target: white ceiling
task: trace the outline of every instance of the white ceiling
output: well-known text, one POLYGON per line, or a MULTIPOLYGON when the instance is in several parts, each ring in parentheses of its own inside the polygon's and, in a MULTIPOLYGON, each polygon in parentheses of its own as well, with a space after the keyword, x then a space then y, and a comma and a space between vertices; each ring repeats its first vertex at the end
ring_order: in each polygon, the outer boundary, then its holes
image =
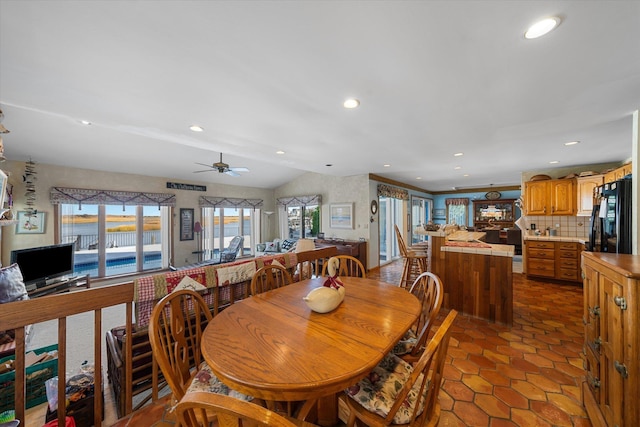
POLYGON ((640 107, 640 1, 120 1, 0 0, 0 102, 10 134, 4 135, 5 155, 8 159, 173 178, 184 183, 221 183, 273 189, 308 171, 339 176, 373 173, 438 192, 456 187, 519 184, 522 171, 549 168, 553 159, 562 167, 626 160, 631 157, 632 112, 640 107), (236 177, 210 172, 195 174, 196 162, 215 163, 221 151, 229 165, 249 167, 251 171, 236 177), (537 40, 524 40, 525 27, 549 14, 563 17, 557 30, 537 40), (344 110, 343 99, 353 96, 361 100, 360 109, 344 110), (197 123, 206 130, 197 134, 188 129, 197 123), (565 141, 580 140, 580 144, 567 148, 565 141), (81 119, 92 121, 91 127, 78 124, 81 119))

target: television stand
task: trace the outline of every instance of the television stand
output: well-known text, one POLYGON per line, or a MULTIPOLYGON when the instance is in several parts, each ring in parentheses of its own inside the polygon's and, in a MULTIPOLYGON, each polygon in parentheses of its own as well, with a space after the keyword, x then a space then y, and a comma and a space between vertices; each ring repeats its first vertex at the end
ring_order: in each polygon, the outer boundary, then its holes
POLYGON ((90 275, 81 275, 72 277, 64 278, 49 282, 44 286, 38 287, 35 289, 28 291, 29 298, 34 298, 49 295, 57 294, 69 291, 78 288, 90 288, 90 275))

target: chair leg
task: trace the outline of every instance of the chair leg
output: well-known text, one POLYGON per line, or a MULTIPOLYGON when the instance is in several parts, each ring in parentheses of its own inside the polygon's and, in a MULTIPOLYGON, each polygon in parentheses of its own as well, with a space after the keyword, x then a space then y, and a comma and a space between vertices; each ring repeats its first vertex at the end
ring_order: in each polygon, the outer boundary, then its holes
POLYGON ((411 270, 412 266, 411 259, 406 257, 404 257, 403 264, 403 271, 402 276, 400 282, 400 287, 407 289, 409 289, 412 283, 410 279, 411 279, 411 270))

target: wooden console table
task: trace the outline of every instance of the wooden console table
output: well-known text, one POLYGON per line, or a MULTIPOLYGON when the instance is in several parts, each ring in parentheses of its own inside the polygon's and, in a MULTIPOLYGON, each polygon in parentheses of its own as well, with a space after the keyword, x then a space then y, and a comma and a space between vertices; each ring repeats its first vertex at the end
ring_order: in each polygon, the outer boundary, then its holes
POLYGON ((335 246, 339 255, 350 255, 360 260, 366 271, 367 269, 367 241, 357 241, 338 239, 316 239, 315 242, 316 247, 319 248, 330 246, 335 246))

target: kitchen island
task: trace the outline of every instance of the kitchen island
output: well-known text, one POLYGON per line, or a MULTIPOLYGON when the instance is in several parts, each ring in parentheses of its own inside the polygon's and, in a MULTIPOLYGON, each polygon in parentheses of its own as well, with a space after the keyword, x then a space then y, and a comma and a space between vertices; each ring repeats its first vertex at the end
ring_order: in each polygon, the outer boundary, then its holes
POLYGON ((489 244, 482 241, 486 233, 459 231, 449 233, 439 232, 427 232, 430 238, 430 269, 442 279, 444 295, 443 307, 455 309, 465 314, 508 325, 513 323, 513 301, 512 280, 514 245, 489 244))

